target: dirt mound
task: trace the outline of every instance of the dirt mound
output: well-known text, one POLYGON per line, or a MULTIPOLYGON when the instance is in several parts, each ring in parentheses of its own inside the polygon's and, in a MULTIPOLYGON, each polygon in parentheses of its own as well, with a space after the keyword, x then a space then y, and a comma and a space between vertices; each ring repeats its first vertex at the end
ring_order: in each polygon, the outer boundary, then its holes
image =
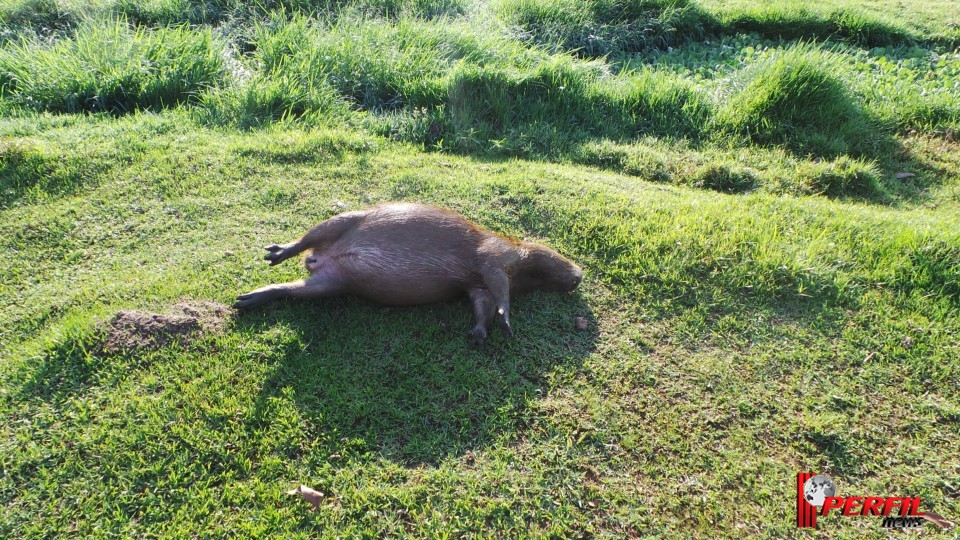
POLYGON ((103 325, 104 333, 102 349, 110 354, 141 349, 156 349, 171 344, 177 344, 184 346, 208 333, 221 331, 235 311, 228 306, 210 301, 184 302, 174 305, 169 314, 150 313, 134 310, 118 312, 112 319, 103 325))

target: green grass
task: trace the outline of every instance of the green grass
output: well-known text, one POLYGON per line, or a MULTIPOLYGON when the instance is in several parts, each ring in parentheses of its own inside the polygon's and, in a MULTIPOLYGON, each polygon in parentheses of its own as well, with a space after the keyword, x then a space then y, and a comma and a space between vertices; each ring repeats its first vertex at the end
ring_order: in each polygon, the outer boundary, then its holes
POLYGON ((838 57, 810 47, 800 46, 764 58, 739 74, 740 80, 733 84, 733 89, 716 121, 720 130, 744 136, 757 143, 784 145, 801 154, 813 154, 822 156, 857 155, 876 155, 883 150, 883 131, 877 123, 871 121, 868 111, 857 102, 842 80, 834 74, 840 69, 838 57))
POLYGON ((214 25, 227 32, 245 30, 249 25, 278 14, 304 14, 327 18, 352 17, 388 17, 415 16, 428 18, 452 16, 464 13, 467 4, 462 0, 268 0, 256 2, 234 0, 0 0, 0 43, 18 35, 37 35, 45 37, 55 37, 72 32, 89 20, 122 17, 139 25, 151 27, 183 24, 214 25))
POLYGON ((611 53, 636 52, 652 47, 664 48, 680 41, 699 38, 715 26, 715 21, 695 4, 682 0, 594 0, 586 2, 563 0, 538 1, 534 0, 501 0, 495 4, 496 11, 505 22, 518 28, 539 45, 571 51, 584 56, 595 57, 611 53))
MULTIPOLYGON (((417 2, 187 2, 168 0, 82 3, 11 0, 0 6, 0 241, 8 256, 0 283, 0 537, 563 537, 776 538, 810 536, 795 528, 795 474, 807 470, 831 474, 843 495, 921 496, 922 509, 960 520, 957 441, 960 431, 960 59, 950 3, 829 0, 811 8, 799 2, 417 2), (468 303, 390 309, 352 298, 276 303, 185 343, 113 353, 99 347, 103 323, 121 310, 164 312, 183 300, 230 302, 238 292, 304 275, 298 263, 268 267, 259 246, 292 240, 317 222, 343 211, 398 199, 447 206, 496 231, 549 244, 585 268, 586 280, 575 294, 536 294, 514 299, 514 340, 495 334, 484 350, 467 347, 468 303), (284 492, 303 482, 327 494, 317 511, 284 492)), ((819 520, 819 534, 840 538, 885 538, 878 519, 831 517, 819 520)))
POLYGON ((797 30, 802 28, 818 32, 820 37, 834 36, 849 39, 865 45, 889 45, 899 42, 919 40, 956 47, 960 38, 960 27, 956 5, 948 0, 933 0, 929 2, 899 2, 895 0, 870 0, 852 3, 841 0, 825 0, 814 4, 797 0, 782 0, 774 3, 754 0, 702 0, 702 7, 727 24, 745 24, 750 26, 738 28, 773 36, 798 37, 797 30), (763 22, 770 23, 769 27, 762 27, 763 22))
POLYGON ((192 31, 185 27, 154 30, 130 30, 122 20, 110 23, 92 25, 80 29, 75 36, 50 45, 35 41, 26 41, 6 47, 0 55, 0 90, 6 98, 24 108, 69 113, 85 111, 121 114, 140 109, 158 109, 175 106, 195 98, 202 90, 221 84, 225 69, 220 47, 209 31, 192 31))

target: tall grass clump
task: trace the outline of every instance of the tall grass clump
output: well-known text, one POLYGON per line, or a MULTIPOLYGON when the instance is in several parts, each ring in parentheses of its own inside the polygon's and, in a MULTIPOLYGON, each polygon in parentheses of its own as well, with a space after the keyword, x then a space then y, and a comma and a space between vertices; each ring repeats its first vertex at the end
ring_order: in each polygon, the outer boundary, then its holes
POLYGON ((341 96, 325 79, 312 77, 310 73, 278 71, 270 74, 259 74, 247 80, 237 81, 235 85, 204 95, 200 117, 212 125, 230 125, 244 130, 263 127, 272 123, 295 120, 310 125, 322 125, 347 116, 348 108, 341 96))
POLYGON ((344 20, 328 28, 313 24, 303 17, 296 17, 288 22, 279 22, 259 28, 256 33, 256 58, 265 73, 271 74, 282 70, 308 73, 324 78, 357 108, 374 111, 398 110, 407 107, 429 107, 441 104, 444 99, 446 75, 458 64, 505 66, 516 69, 535 64, 547 55, 494 33, 481 31, 464 22, 441 23, 405 18, 393 23, 374 20, 344 20))
POLYGON ((717 114, 716 125, 721 133, 737 135, 759 144, 782 145, 798 153, 833 157, 845 154, 872 155, 878 152, 884 140, 884 133, 849 91, 841 76, 843 67, 834 55, 815 46, 802 44, 773 53, 746 68, 736 77, 733 91, 717 114))
POLYGON ((584 128, 593 107, 590 93, 592 80, 596 77, 595 65, 573 61, 569 58, 557 57, 528 70, 519 71, 493 67, 464 65, 453 71, 448 77, 441 124, 438 129, 446 147, 462 151, 494 150, 508 154, 555 154, 574 128, 584 128))
MULTIPOLYGON (((555 55, 526 70, 514 70, 493 66, 460 65, 448 76, 445 101, 427 115, 413 115, 421 129, 429 128, 429 132, 413 130, 415 140, 451 150, 537 157, 558 157, 577 149, 584 140, 599 138, 627 140, 646 135, 698 137, 710 117, 709 103, 692 86, 675 77, 649 71, 614 76, 606 72, 604 63, 581 61, 566 55, 555 55)), ((402 125, 397 131, 402 136, 411 132, 402 125)))
POLYGON ((689 81, 670 73, 648 69, 623 74, 609 84, 599 86, 596 99, 599 105, 607 107, 602 116, 594 119, 598 123, 610 122, 619 123, 626 122, 621 134, 631 137, 649 134, 696 139, 702 136, 713 115, 712 106, 708 99, 689 81))
POLYGON ((343 19, 381 18, 394 19, 409 17, 429 19, 444 16, 452 16, 464 13, 466 9, 466 0, 264 0, 252 4, 243 0, 225 0, 238 7, 251 6, 265 13, 283 12, 316 17, 330 20, 343 19))
POLYGON ((24 34, 28 31, 44 35, 55 33, 76 26, 82 14, 80 6, 66 6, 56 0, 9 0, 0 3, 0 40, 6 40, 13 36, 24 34))
POLYGON ((287 21, 276 21, 258 28, 254 60, 268 77, 293 74, 317 84, 322 79, 356 109, 368 112, 367 119, 377 132, 445 149, 476 152, 490 150, 507 155, 558 155, 585 138, 600 136, 619 139, 648 134, 698 136, 710 115, 708 102, 691 85, 676 76, 647 71, 613 76, 604 62, 581 60, 567 53, 551 53, 510 38, 493 29, 471 27, 462 22, 403 19, 390 23, 367 20, 344 20, 325 27, 300 16, 287 21))
POLYGON ((687 0, 591 0, 587 1, 563 0, 501 0, 496 6, 497 13, 508 24, 517 26, 537 44, 548 47, 556 47, 582 55, 594 57, 617 52, 635 52, 651 47, 663 47, 702 36, 713 24, 709 15, 687 0))
POLYGON ((204 24, 213 24, 224 20, 232 16, 240 15, 239 11, 259 11, 259 4, 251 3, 249 8, 243 9, 242 3, 235 0, 116 0, 115 4, 110 7, 110 11, 126 17, 130 20, 143 25, 171 25, 181 23, 204 24))
POLYGON ((225 74, 225 63, 220 53, 221 49, 209 30, 193 30, 188 28, 132 29, 122 20, 83 26, 74 37, 49 44, 25 40, 0 49, 0 87, 7 97, 21 106, 41 110, 72 113, 84 111, 121 114, 140 109, 161 109, 193 100, 204 89, 219 84, 225 74))
POLYGON ((183 23, 212 25, 224 23, 230 26, 244 26, 252 22, 278 13, 307 15, 327 20, 343 18, 399 18, 405 16, 428 18, 460 15, 466 11, 465 0, 260 0, 253 2, 242 0, 98 0, 90 2, 81 0, 5 0, 0 3, 0 29, 5 30, 0 37, 22 34, 26 31, 41 35, 49 35, 76 28, 84 19, 122 16, 134 23, 146 26, 165 26, 183 23))
POLYGON ((289 7, 298 8, 302 12, 325 14, 329 16, 343 15, 368 17, 401 18, 405 17, 430 18, 459 15, 466 11, 466 0, 354 0, 350 1, 334 0, 283 0, 289 7))

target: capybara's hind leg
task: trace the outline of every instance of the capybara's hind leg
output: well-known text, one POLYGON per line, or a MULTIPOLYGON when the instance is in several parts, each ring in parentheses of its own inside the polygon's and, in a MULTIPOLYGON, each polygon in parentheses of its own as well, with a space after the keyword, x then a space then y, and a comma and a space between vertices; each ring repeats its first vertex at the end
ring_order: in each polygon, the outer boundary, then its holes
POLYGON ((269 252, 263 259, 270 261, 271 266, 278 264, 308 249, 322 250, 337 240, 346 232, 356 226, 367 213, 359 211, 341 214, 333 217, 321 223, 308 232, 299 240, 282 246, 275 244, 264 247, 269 252))

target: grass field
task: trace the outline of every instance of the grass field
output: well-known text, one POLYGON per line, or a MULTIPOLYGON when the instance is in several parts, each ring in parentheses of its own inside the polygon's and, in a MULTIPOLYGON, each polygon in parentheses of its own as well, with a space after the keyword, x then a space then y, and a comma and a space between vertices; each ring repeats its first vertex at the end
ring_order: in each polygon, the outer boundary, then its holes
MULTIPOLYGON (((712 0, 265 0, 0 0, 0 242, 9 256, 0 277, 0 537, 647 537, 881 538, 889 535, 876 517, 823 516, 817 531, 796 529, 796 473, 807 470, 831 475, 842 496, 922 496, 922 509, 960 521, 960 6, 948 1, 719 2, 712 0), (173 313, 182 305, 230 304, 238 293, 304 274, 294 261, 272 269, 262 259, 262 245, 286 242, 338 212, 398 199, 446 206, 497 232, 547 243, 584 267, 586 278, 576 294, 536 294, 514 299, 514 340, 496 334, 481 350, 466 345, 471 316, 467 302, 390 309, 352 298, 274 304, 155 346, 106 347, 107 323, 121 312, 173 313), (302 483, 325 493, 317 510, 286 492, 302 483)), ((931 524, 907 536, 954 537, 931 524)))

